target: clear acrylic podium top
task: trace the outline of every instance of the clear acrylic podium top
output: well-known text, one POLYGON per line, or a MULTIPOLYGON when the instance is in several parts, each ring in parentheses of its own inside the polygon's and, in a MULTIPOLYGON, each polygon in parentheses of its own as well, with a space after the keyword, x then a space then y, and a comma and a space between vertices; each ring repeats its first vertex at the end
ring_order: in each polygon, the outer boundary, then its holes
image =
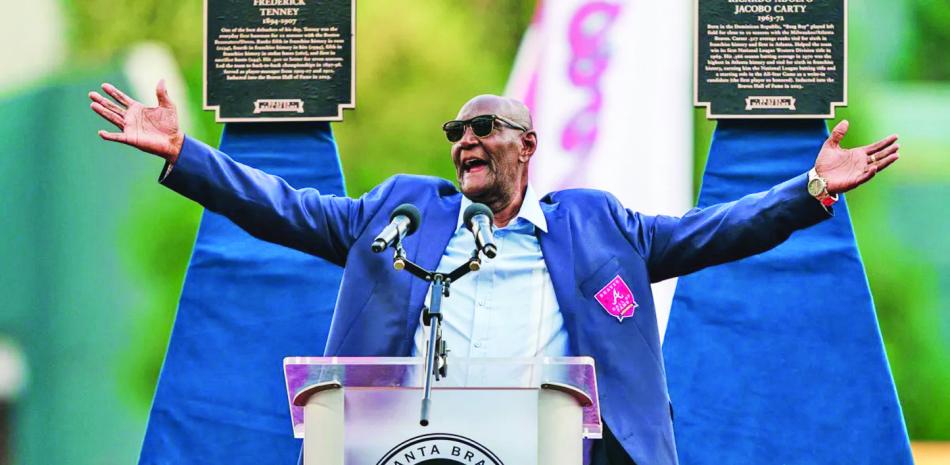
MULTIPOLYGON (((433 402, 438 402, 438 389, 539 389, 543 387, 573 391, 583 407, 584 436, 588 438, 601 438, 602 428, 593 358, 587 357, 489 358, 454 358, 450 356, 447 377, 433 383, 433 402)), ((284 371, 291 416, 295 438, 303 438, 303 405, 295 405, 294 400, 298 395, 317 386, 339 385, 348 389, 417 389, 421 400, 424 381, 424 359, 420 357, 286 357, 284 361, 284 371)))

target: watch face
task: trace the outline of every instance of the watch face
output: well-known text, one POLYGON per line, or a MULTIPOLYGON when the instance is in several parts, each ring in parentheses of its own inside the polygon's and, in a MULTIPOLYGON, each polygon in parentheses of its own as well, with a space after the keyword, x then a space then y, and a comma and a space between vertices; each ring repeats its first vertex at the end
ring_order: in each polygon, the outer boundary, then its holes
POLYGON ((815 178, 808 181, 807 187, 809 194, 813 196, 817 196, 821 194, 824 190, 824 184, 820 178, 815 178))

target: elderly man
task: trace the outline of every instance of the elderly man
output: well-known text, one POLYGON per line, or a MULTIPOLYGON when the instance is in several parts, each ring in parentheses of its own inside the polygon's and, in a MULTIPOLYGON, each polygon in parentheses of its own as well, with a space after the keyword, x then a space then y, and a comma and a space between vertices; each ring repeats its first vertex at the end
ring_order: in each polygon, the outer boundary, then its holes
POLYGON ((448 270, 466 260, 475 243, 461 224, 460 213, 470 202, 482 202, 493 210, 499 254, 478 273, 453 285, 453 296, 444 303, 446 338, 452 341, 454 357, 529 357, 539 355, 589 355, 596 359, 606 438, 593 446, 591 460, 597 464, 675 464, 676 456, 671 414, 650 283, 765 251, 784 241, 792 233, 828 218, 838 194, 857 187, 899 158, 895 135, 860 148, 846 149, 839 145, 849 126, 839 122, 819 152, 814 168, 769 190, 728 203, 690 211, 680 218, 642 215, 625 209, 609 193, 592 190, 567 190, 538 197, 528 183, 529 163, 539 144, 527 109, 520 102, 496 96, 476 96, 461 108, 456 119, 444 124, 461 193, 447 180, 409 175, 394 176, 358 199, 322 195, 313 189, 294 189, 281 179, 237 163, 222 153, 182 134, 174 106, 161 82, 157 89, 159 107, 147 108, 107 83, 102 88, 115 102, 91 91, 92 109, 122 131, 114 133, 99 131, 103 139, 125 143, 166 159, 161 183, 225 216, 255 236, 325 258, 345 268, 325 354, 336 356, 408 356, 422 353, 424 342, 418 316, 428 289, 426 283, 390 269, 389 257, 371 252, 373 238, 389 221, 389 214, 398 204, 413 203, 424 216, 419 232, 403 241, 409 257, 424 267, 448 270), (631 301, 617 314, 605 294, 631 301))

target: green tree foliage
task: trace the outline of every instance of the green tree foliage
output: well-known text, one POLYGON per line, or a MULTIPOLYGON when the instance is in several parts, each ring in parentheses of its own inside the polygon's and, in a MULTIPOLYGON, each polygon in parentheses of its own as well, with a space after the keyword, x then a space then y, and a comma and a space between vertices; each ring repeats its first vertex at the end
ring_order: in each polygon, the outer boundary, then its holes
POLYGON ((931 81, 945 81, 950 80, 950 62, 947 58, 947 51, 950 46, 950 1, 944 0, 916 0, 911 2, 912 24, 916 25, 911 30, 916 39, 915 49, 911 52, 913 65, 907 78, 931 81))
POLYGON ((172 2, 152 0, 75 0, 64 2, 69 16, 69 40, 71 61, 80 67, 93 67, 121 61, 129 46, 144 41, 158 42, 168 46, 182 70, 188 90, 187 97, 173 96, 180 106, 185 106, 195 115, 199 117, 193 135, 212 143, 216 140, 221 130, 214 122, 213 113, 201 111, 202 74, 203 0, 189 0, 172 2))

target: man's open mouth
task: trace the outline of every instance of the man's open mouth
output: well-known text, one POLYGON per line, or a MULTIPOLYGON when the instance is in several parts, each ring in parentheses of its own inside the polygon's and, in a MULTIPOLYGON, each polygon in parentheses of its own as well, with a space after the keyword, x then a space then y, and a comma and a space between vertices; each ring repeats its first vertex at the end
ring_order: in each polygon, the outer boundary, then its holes
POLYGON ((488 162, 485 160, 475 158, 471 158, 462 163, 462 168, 464 172, 479 171, 484 167, 488 165, 488 162))

